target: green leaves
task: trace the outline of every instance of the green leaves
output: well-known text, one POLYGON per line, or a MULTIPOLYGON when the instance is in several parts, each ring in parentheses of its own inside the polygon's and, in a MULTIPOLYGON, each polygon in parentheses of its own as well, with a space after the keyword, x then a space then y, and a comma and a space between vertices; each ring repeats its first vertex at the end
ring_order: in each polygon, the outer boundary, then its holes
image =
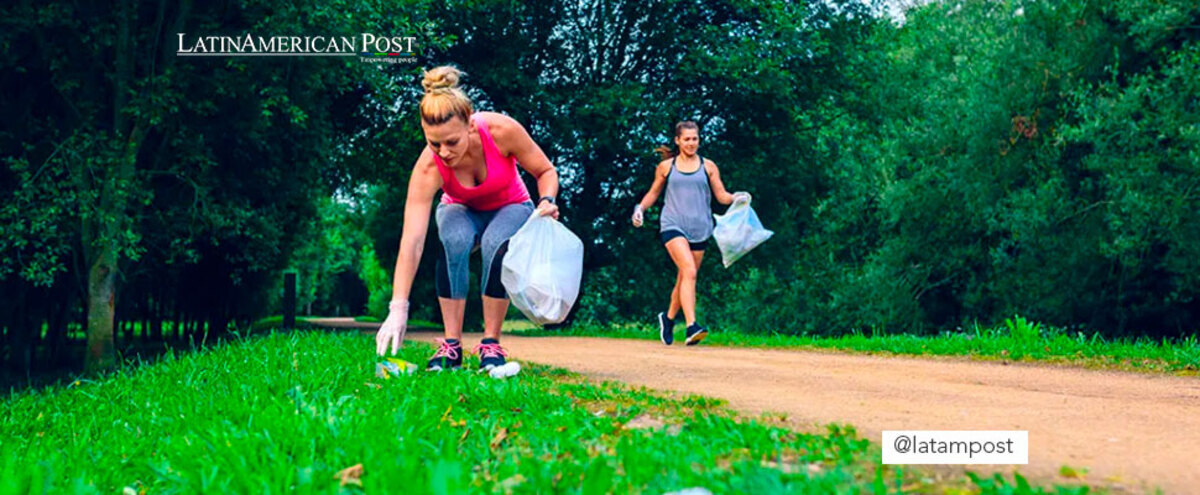
MULTIPOLYGON (((230 320, 249 320, 265 311, 277 285, 277 277, 303 232, 298 227, 315 213, 317 202, 345 184, 350 175, 344 159, 355 137, 365 132, 358 109, 366 100, 393 102, 393 73, 356 60, 176 58, 173 48, 177 31, 213 35, 234 32, 287 35, 368 32, 412 36, 427 22, 423 1, 294 5, 254 2, 232 6, 128 2, 82 6, 64 2, 4 8, 8 20, 0 44, 22 47, 0 57, 0 68, 23 68, 4 72, 0 85, 23 90, 0 103, 0 110, 12 117, 0 126, 0 194, 14 198, 0 207, 0 286, 17 300, 41 286, 56 290, 42 308, 0 305, 0 322, 13 333, 29 334, 28 345, 36 345, 45 314, 61 314, 64 321, 77 320, 87 295, 110 301, 119 316, 130 319, 205 319, 219 333, 230 320), (111 293, 74 295, 96 260, 105 260, 104 273, 117 274, 111 293)), ((97 327, 92 336, 111 343, 113 338, 97 327)))
POLYGON ((806 308, 799 324, 822 333, 868 327, 914 332, 976 320, 995 322, 1017 310, 1063 325, 1081 323, 1115 334, 1180 334, 1191 316, 1185 305, 1200 290, 1189 262, 1194 241, 1191 162, 1193 113, 1194 35, 1174 29, 1169 37, 1152 37, 1127 24, 1129 12, 1149 8, 1140 19, 1197 17, 1197 10, 1168 3, 1152 6, 1136 1, 1098 5, 1087 2, 960 2, 936 3, 908 10, 902 26, 885 28, 860 55, 887 70, 863 74, 872 76, 862 94, 843 94, 841 102, 875 101, 873 110, 841 117, 820 134, 821 165, 829 190, 819 201, 796 272, 810 289, 789 305, 806 308))

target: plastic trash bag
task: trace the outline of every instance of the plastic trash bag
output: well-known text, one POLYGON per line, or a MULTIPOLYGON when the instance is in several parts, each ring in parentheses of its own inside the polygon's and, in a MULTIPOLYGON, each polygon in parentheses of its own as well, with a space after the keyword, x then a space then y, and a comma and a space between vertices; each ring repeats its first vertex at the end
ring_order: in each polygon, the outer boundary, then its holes
POLYGON ((747 253, 768 239, 773 235, 773 231, 765 229, 748 202, 735 202, 724 215, 714 215, 716 222, 713 234, 723 258, 723 264, 727 268, 747 253))
POLYGON ((541 216, 536 212, 508 242, 508 249, 502 264, 501 281, 514 305, 530 320, 539 325, 559 323, 566 319, 579 294, 583 265, 583 245, 580 239, 559 222, 550 217, 541 216))

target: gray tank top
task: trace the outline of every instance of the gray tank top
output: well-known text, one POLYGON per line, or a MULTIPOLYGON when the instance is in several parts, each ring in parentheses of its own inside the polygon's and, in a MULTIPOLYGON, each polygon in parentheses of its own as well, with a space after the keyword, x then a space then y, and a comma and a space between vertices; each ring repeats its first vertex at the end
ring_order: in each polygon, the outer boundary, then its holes
POLYGON ((670 170, 668 174, 664 207, 660 219, 660 233, 672 230, 682 232, 687 241, 693 243, 705 242, 710 238, 713 231, 713 222, 710 203, 712 194, 703 158, 700 157, 701 168, 691 173, 683 173, 676 168, 675 158, 672 158, 670 170))

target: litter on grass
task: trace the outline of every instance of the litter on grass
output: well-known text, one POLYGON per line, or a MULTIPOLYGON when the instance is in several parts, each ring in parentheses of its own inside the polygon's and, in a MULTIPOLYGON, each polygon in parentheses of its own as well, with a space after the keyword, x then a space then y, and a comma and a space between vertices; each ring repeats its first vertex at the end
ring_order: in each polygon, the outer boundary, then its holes
POLYGON ((418 368, 415 364, 398 358, 385 358, 384 361, 376 363, 375 376, 384 379, 389 379, 394 376, 406 375, 414 373, 418 368))

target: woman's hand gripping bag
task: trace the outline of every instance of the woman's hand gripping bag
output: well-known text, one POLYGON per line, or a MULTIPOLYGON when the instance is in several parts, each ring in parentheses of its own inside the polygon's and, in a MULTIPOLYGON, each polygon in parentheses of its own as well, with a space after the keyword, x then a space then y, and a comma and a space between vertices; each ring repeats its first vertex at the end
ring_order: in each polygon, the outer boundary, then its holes
POLYGON ((736 202, 728 209, 724 215, 714 215, 716 222, 713 234, 723 258, 723 264, 727 268, 747 253, 771 237, 773 232, 764 228, 761 222, 748 202, 736 202))
POLYGON ((535 213, 508 241, 508 249, 502 264, 501 281, 507 291, 512 302, 528 319, 540 325, 559 323, 565 320, 579 294, 583 264, 583 245, 580 239, 555 219, 535 213))

